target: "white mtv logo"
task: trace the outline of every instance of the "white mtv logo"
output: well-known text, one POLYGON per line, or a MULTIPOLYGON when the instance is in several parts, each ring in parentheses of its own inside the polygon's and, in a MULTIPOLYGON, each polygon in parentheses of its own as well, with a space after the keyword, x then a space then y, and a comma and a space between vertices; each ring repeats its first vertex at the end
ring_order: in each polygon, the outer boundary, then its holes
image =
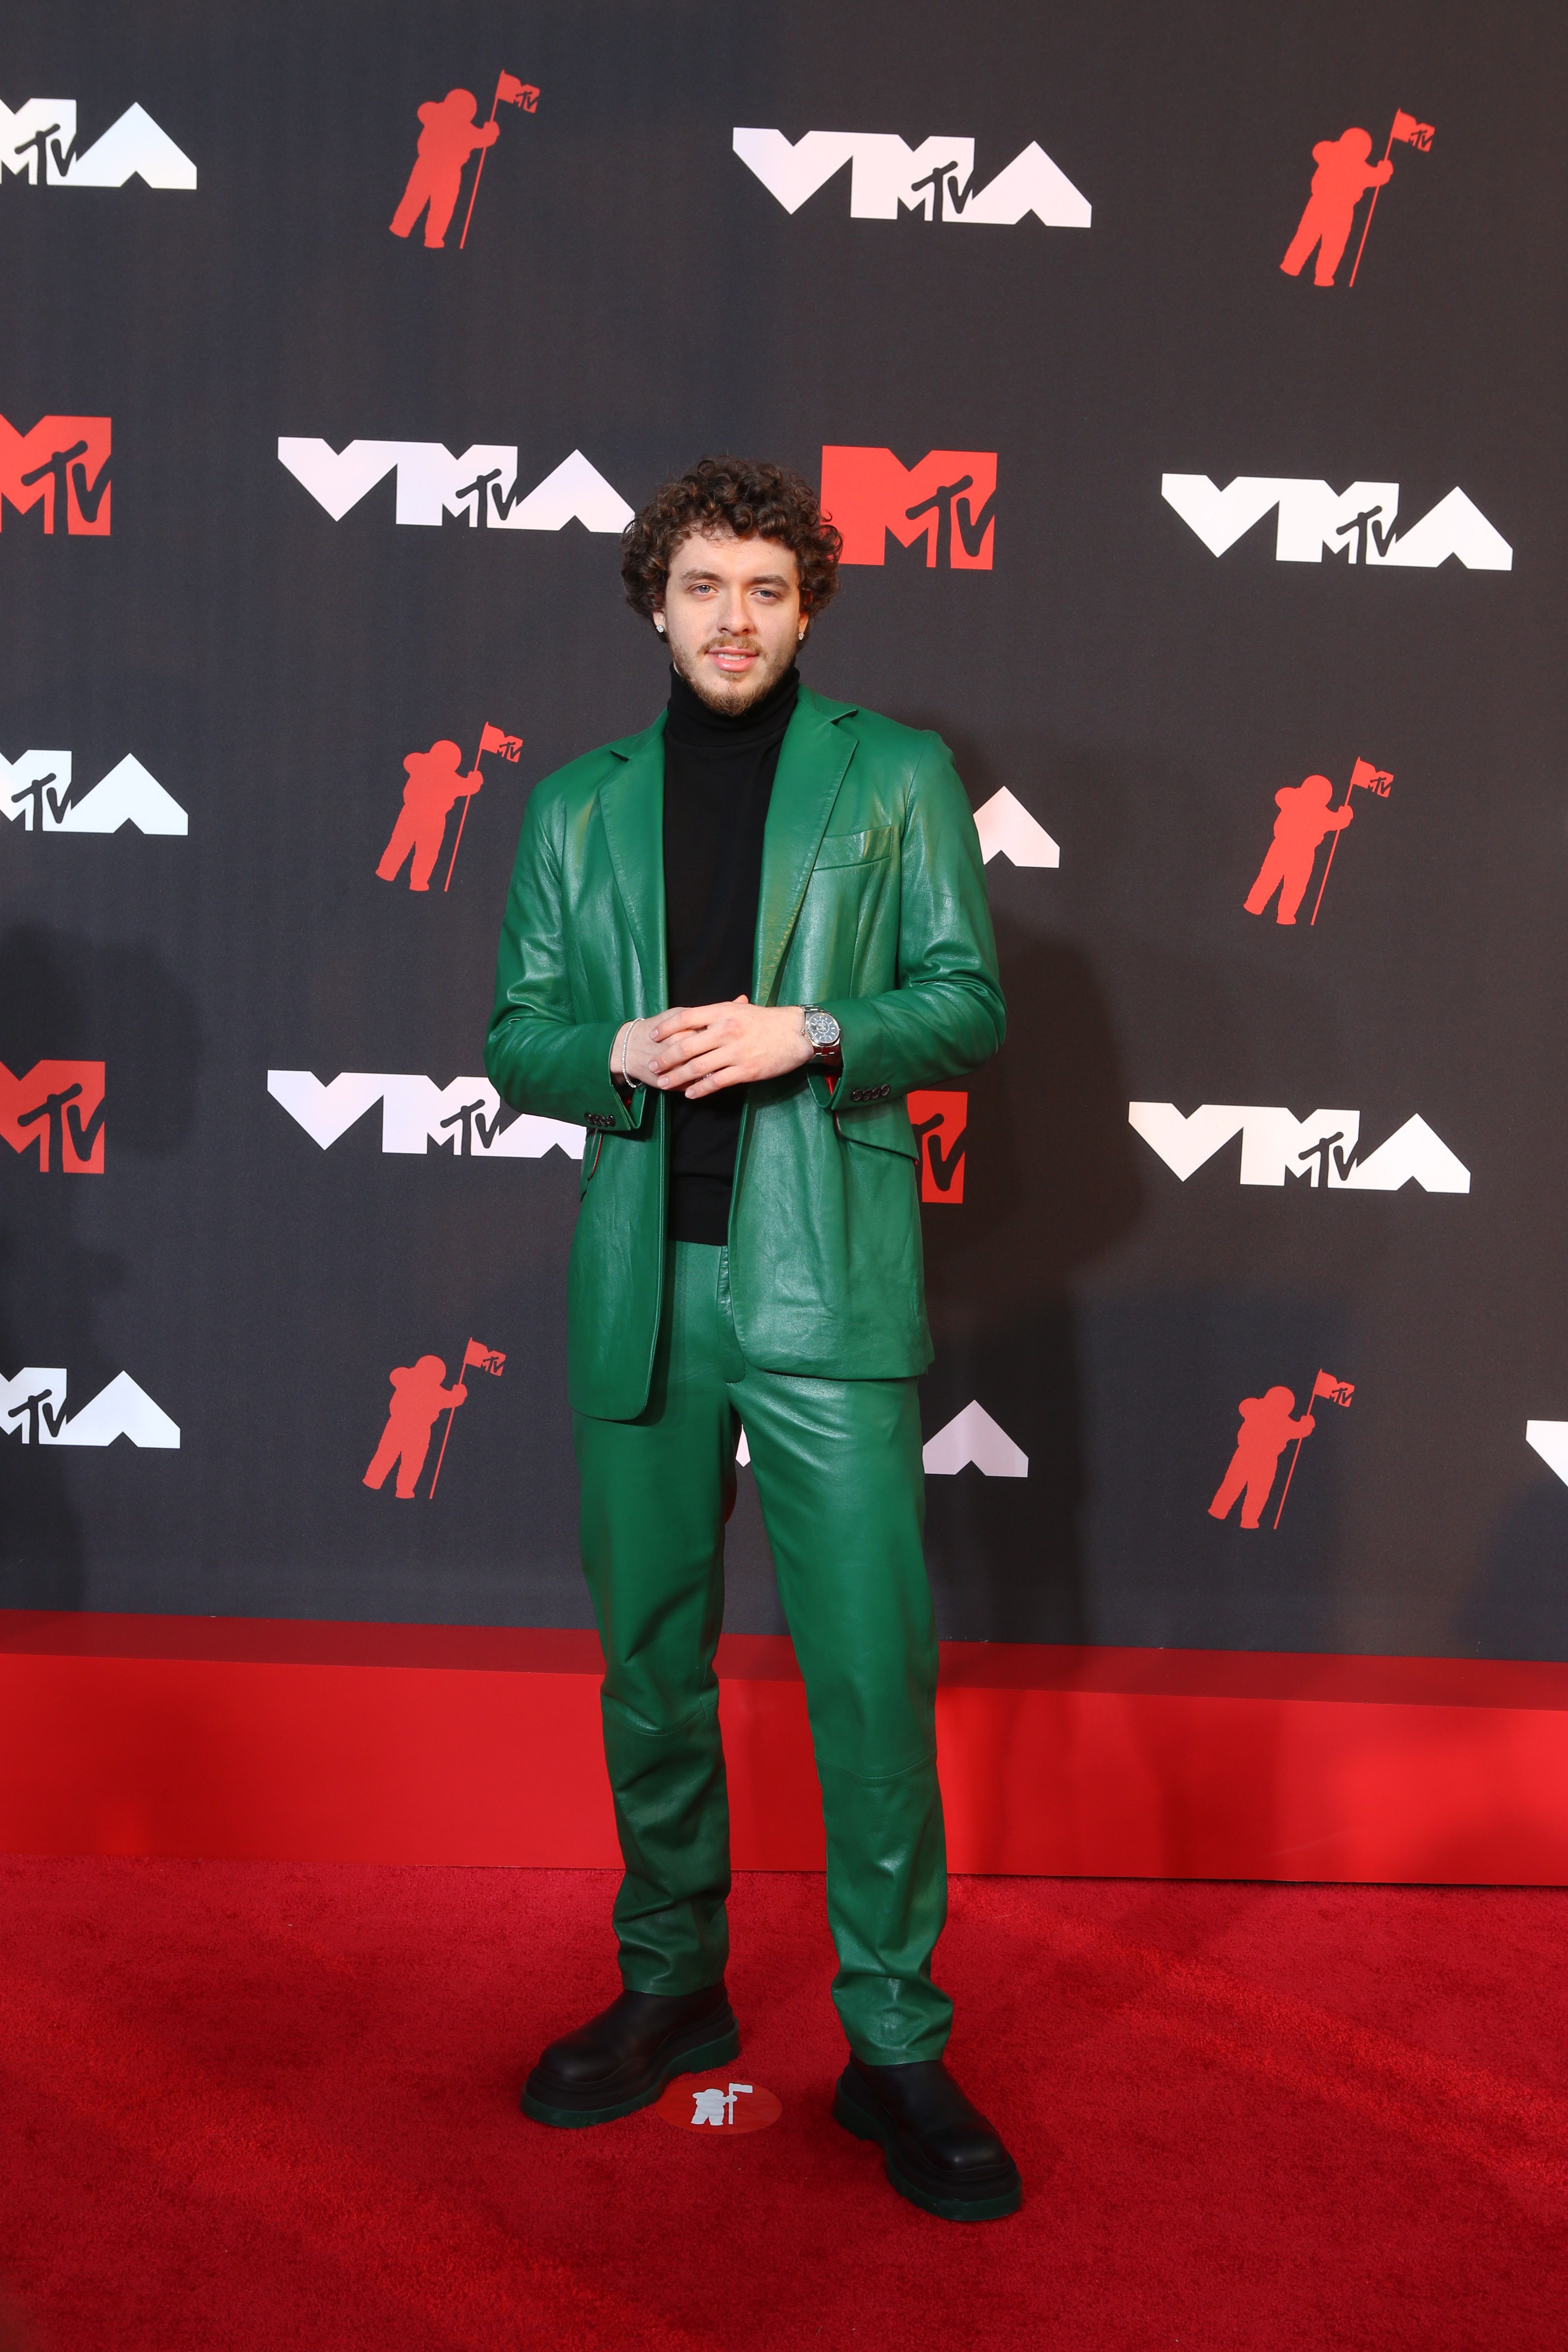
POLYGON ((401 525, 440 526, 445 514, 466 518, 470 527, 519 530, 557 530, 574 519, 593 532, 618 534, 632 519, 633 509, 579 450, 575 450, 527 495, 521 494, 516 445, 472 445, 456 457, 440 443, 354 439, 339 454, 323 438, 279 437, 279 459, 336 521, 392 471, 396 471, 396 522, 401 525))
POLYGON ((847 164, 852 163, 849 215, 856 219, 897 219, 900 209, 921 211, 929 222, 1013 226, 1032 214, 1047 226, 1089 228, 1091 217, 1090 205, 1034 141, 982 191, 973 188, 974 140, 956 137, 930 137, 912 150, 899 135, 810 131, 793 144, 776 129, 736 128, 732 135, 732 150, 791 215, 847 164))
POLYGON ((501 1129, 502 1106, 495 1088, 483 1077, 458 1077, 443 1089, 421 1075, 347 1072, 324 1084, 307 1070, 268 1070, 268 1091, 324 1150, 379 1101, 382 1105, 382 1149, 384 1153, 425 1155, 430 1141, 456 1155, 500 1160, 538 1159, 553 1148, 580 1161, 584 1153, 584 1129, 579 1125, 522 1114, 501 1129))
POLYGON ((1204 1104, 1186 1118, 1170 1102, 1131 1102, 1129 1122, 1183 1182, 1238 1134, 1243 1138, 1239 1181, 1243 1185, 1283 1186, 1287 1172, 1313 1188, 1394 1192, 1413 1179, 1427 1192, 1468 1193, 1471 1174, 1420 1116, 1412 1117, 1366 1159, 1359 1156, 1359 1111, 1321 1108, 1300 1121, 1284 1108, 1204 1104))
POLYGON ((1000 854, 1018 867, 1059 867, 1060 853, 1058 845, 1005 786, 975 811, 974 819, 985 864, 1000 854))
POLYGON ((0 185, 7 174, 25 178, 32 184, 73 187, 121 187, 134 174, 154 190, 195 190, 197 168, 138 104, 132 104, 87 151, 76 155, 77 102, 73 100, 33 100, 14 111, 0 102, 0 185))
POLYGON ((189 830, 187 813, 137 759, 128 754, 93 787, 76 797, 72 782, 72 754, 68 751, 26 751, 12 762, 0 756, 0 814, 32 833, 112 834, 129 822, 144 835, 186 836, 189 830))
POLYGON ((1278 508, 1277 561, 1320 563, 1324 549, 1368 567, 1436 568, 1453 555, 1468 569, 1511 571, 1512 549, 1463 491, 1456 487, 1406 533, 1395 535, 1400 487, 1395 483, 1356 481, 1342 495, 1321 479, 1238 476, 1222 491, 1205 475, 1168 473, 1162 476, 1162 495, 1216 557, 1222 554, 1268 512, 1278 508))
POLYGON ((24 1445, 105 1447, 122 1435, 141 1448, 176 1449, 180 1446, 180 1429, 129 1375, 122 1370, 73 1417, 67 1418, 68 1373, 64 1368, 25 1367, 10 1381, 0 1378, 0 1427, 7 1436, 18 1436, 24 1445))

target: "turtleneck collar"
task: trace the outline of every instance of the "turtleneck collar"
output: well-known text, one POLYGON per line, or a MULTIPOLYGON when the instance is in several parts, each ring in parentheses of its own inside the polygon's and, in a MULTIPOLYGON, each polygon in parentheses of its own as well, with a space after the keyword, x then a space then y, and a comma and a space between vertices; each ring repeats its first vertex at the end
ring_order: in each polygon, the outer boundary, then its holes
POLYGON ((801 683, 798 667, 793 665, 767 694, 738 714, 727 714, 715 710, 699 696, 681 675, 672 667, 666 736, 691 750, 763 750, 780 741, 793 715, 801 683))

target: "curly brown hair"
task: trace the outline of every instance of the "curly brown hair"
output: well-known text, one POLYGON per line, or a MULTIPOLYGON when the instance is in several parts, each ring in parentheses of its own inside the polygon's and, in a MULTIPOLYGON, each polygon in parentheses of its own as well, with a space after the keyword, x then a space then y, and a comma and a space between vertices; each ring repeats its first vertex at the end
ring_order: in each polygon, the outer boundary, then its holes
POLYGON ((784 467, 725 457, 702 458, 682 477, 663 486, 626 527, 622 536, 622 575, 628 604, 647 620, 663 606, 671 559, 678 546, 691 533, 763 538, 786 546, 798 560, 802 612, 814 621, 836 593, 842 535, 823 515, 816 494, 804 478, 784 467))

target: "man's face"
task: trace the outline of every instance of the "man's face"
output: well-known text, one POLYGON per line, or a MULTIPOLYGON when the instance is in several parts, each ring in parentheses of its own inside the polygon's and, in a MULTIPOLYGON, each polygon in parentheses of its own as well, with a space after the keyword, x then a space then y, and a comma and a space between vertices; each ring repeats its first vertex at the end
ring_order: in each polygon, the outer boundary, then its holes
POLYGON ((803 618, 797 559, 784 545, 758 537, 739 538, 728 530, 718 536, 692 533, 678 546, 671 560, 662 617, 674 666, 700 698, 718 711, 738 715, 767 693, 789 667, 797 648, 803 618))

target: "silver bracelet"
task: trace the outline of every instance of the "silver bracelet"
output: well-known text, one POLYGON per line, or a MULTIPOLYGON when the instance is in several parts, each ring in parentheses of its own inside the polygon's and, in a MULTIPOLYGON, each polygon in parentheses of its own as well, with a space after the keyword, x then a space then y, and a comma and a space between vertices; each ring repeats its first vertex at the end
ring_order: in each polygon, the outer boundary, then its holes
POLYGON ((631 1034, 638 1024, 635 1019, 627 1024, 622 1038, 621 1077, 623 1087, 631 1088, 633 1083, 629 1078, 626 1063, 631 1034))

